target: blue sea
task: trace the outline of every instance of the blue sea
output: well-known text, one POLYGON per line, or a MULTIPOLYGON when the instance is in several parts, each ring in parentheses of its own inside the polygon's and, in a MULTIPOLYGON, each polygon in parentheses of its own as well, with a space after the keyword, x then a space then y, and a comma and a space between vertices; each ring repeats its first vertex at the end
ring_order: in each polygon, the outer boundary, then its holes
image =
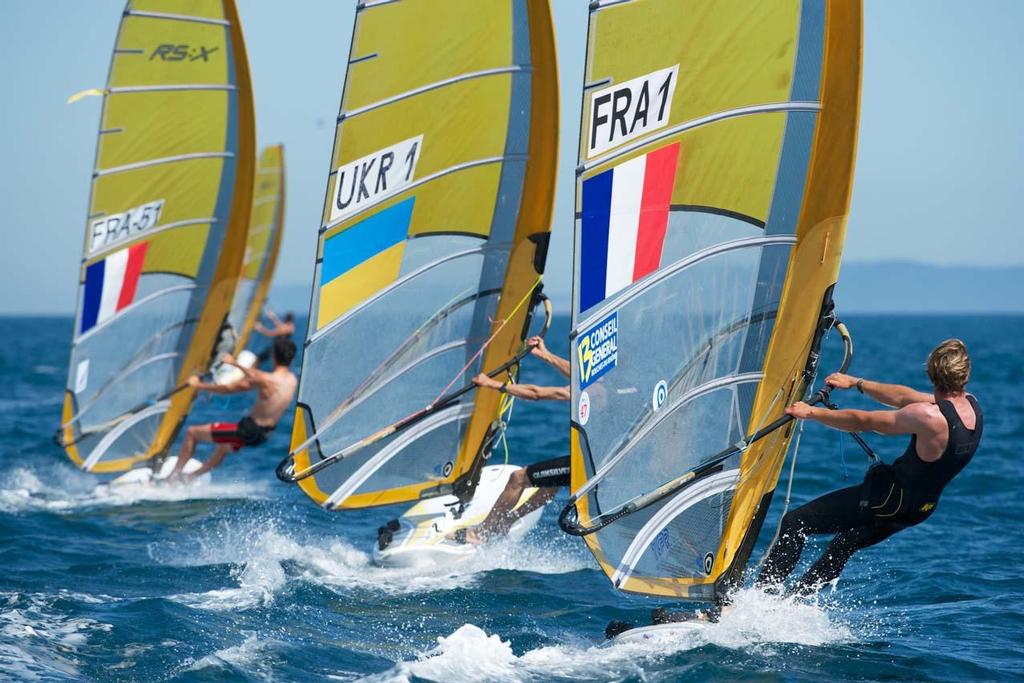
MULTIPOLYGON (((379 525, 401 510, 328 513, 313 505, 296 487, 277 483, 272 469, 287 450, 289 425, 282 425, 266 446, 230 457, 209 484, 189 488, 113 493, 73 467, 50 439, 59 417, 72 324, 70 319, 7 317, 0 355, 0 644, 0 677, 13 680, 192 681, 269 680, 602 681, 749 680, 1024 680, 1024 502, 1020 445, 1024 437, 1024 318, 1020 317, 849 317, 855 343, 854 375, 923 385, 923 360, 933 344, 952 335, 963 337, 973 353, 975 368, 970 387, 985 408, 985 436, 976 459, 948 489, 930 520, 854 557, 839 583, 805 604, 743 591, 721 623, 702 626, 669 644, 601 647, 603 626, 612 618, 644 622, 657 601, 616 593, 579 540, 561 534, 555 521, 564 492, 522 544, 496 544, 464 566, 429 574, 375 568, 368 557, 379 525)), ((866 460, 850 439, 810 424, 803 435, 792 493, 792 506, 863 477, 866 460)), ((509 434, 509 462, 523 464, 566 452, 566 405, 519 403, 509 434)), ((199 400, 191 420, 235 419, 247 409, 247 398, 199 400)), ((759 557, 778 520, 787 482, 788 464, 753 560, 759 557)), ((905 448, 905 440, 870 435, 871 444, 890 461, 905 448)), ((526 361, 522 381, 556 382, 548 370, 526 361)), ((565 319, 548 335, 553 349, 565 353, 565 319)), ((830 338, 823 371, 839 362, 839 339, 830 338)), ((844 406, 867 406, 864 398, 848 392, 835 395, 844 406)))

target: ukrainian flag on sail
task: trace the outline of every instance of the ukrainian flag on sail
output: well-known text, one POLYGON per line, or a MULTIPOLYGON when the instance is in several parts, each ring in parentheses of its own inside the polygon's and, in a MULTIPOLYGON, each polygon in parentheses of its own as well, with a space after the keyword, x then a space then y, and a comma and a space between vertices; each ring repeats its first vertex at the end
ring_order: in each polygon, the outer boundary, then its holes
POLYGON ((324 241, 317 326, 320 329, 398 278, 412 214, 415 197, 410 197, 357 223, 324 241))

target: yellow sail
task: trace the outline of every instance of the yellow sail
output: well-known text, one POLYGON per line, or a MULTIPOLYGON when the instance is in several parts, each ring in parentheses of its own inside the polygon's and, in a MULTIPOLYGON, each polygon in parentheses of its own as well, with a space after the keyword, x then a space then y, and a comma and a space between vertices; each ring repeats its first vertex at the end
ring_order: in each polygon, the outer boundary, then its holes
POLYGON ((185 419, 195 393, 184 384, 190 374, 205 371, 232 300, 241 267, 251 206, 255 156, 253 104, 246 52, 234 0, 130 0, 121 18, 104 96, 82 260, 70 369, 58 439, 73 462, 89 472, 118 472, 165 451, 185 419))
POLYGON ((331 509, 390 504, 472 488, 472 478, 494 434, 502 397, 494 392, 468 392, 442 406, 436 402, 447 391, 465 387, 476 372, 496 370, 520 352, 544 262, 550 225, 557 146, 557 81, 550 10, 545 0, 409 0, 359 4, 324 205, 311 312, 289 466, 310 498, 331 509), (402 423, 416 413, 426 419, 402 423), (310 466, 323 466, 310 477, 310 466))
POLYGON ((285 188, 284 145, 273 145, 265 148, 261 153, 257 167, 249 229, 241 271, 229 317, 229 324, 235 335, 234 354, 238 353, 245 348, 263 305, 272 282, 284 229, 285 188))
POLYGON ((563 528, 582 536, 615 587, 626 591, 694 599, 714 599, 740 578, 765 516, 792 433, 781 428, 747 447, 741 445, 807 392, 822 327, 830 321, 831 289, 837 279, 850 197, 859 102, 862 12, 858 1, 780 0, 776 2, 651 0, 591 2, 577 189, 571 442, 573 499, 563 514, 563 528))

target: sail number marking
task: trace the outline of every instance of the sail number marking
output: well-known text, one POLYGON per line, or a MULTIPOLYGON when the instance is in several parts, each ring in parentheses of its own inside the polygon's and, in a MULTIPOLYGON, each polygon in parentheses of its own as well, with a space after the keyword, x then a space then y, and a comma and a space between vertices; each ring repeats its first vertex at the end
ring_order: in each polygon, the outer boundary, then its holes
POLYGON ((403 141, 350 162, 337 169, 334 185, 330 216, 332 223, 347 217, 387 196, 392 195, 412 183, 423 140, 423 134, 403 141))
POLYGON ((588 158, 655 130, 665 127, 669 121, 679 64, 593 92, 591 96, 590 107, 590 120, 587 133, 587 154, 588 158))
POLYGON ((164 198, 125 210, 124 212, 108 215, 90 222, 90 238, 89 253, 94 252, 99 249, 111 246, 128 240, 156 226, 159 221, 164 203, 164 198))

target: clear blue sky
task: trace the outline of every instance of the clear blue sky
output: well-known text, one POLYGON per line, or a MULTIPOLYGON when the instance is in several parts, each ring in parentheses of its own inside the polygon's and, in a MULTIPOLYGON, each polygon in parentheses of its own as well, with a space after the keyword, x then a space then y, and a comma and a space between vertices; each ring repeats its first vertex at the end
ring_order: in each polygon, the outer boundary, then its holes
MULTIPOLYGON (((1024 265, 1024 243, 1017 204, 1024 193, 1024 125, 1024 77, 1024 2, 1013 0, 958 1, 948 0, 867 0, 865 12, 865 61, 859 155, 845 260, 911 259, 939 264, 1024 265)), ((1 312, 68 312, 72 310, 101 102, 94 97, 70 106, 64 102, 73 91, 103 86, 123 0, 5 0, 0 6, 0 128, 4 145, 0 173, 4 244, 0 254, 1 312)), ((355 2, 322 0, 282 2, 239 0, 255 83, 259 144, 285 142, 288 166, 287 230, 277 278, 279 283, 299 283, 311 278, 316 236, 355 2)), ((586 25, 586 0, 554 0, 562 90, 562 161, 553 247, 549 255, 549 291, 567 293, 570 265, 572 189, 586 25)))

